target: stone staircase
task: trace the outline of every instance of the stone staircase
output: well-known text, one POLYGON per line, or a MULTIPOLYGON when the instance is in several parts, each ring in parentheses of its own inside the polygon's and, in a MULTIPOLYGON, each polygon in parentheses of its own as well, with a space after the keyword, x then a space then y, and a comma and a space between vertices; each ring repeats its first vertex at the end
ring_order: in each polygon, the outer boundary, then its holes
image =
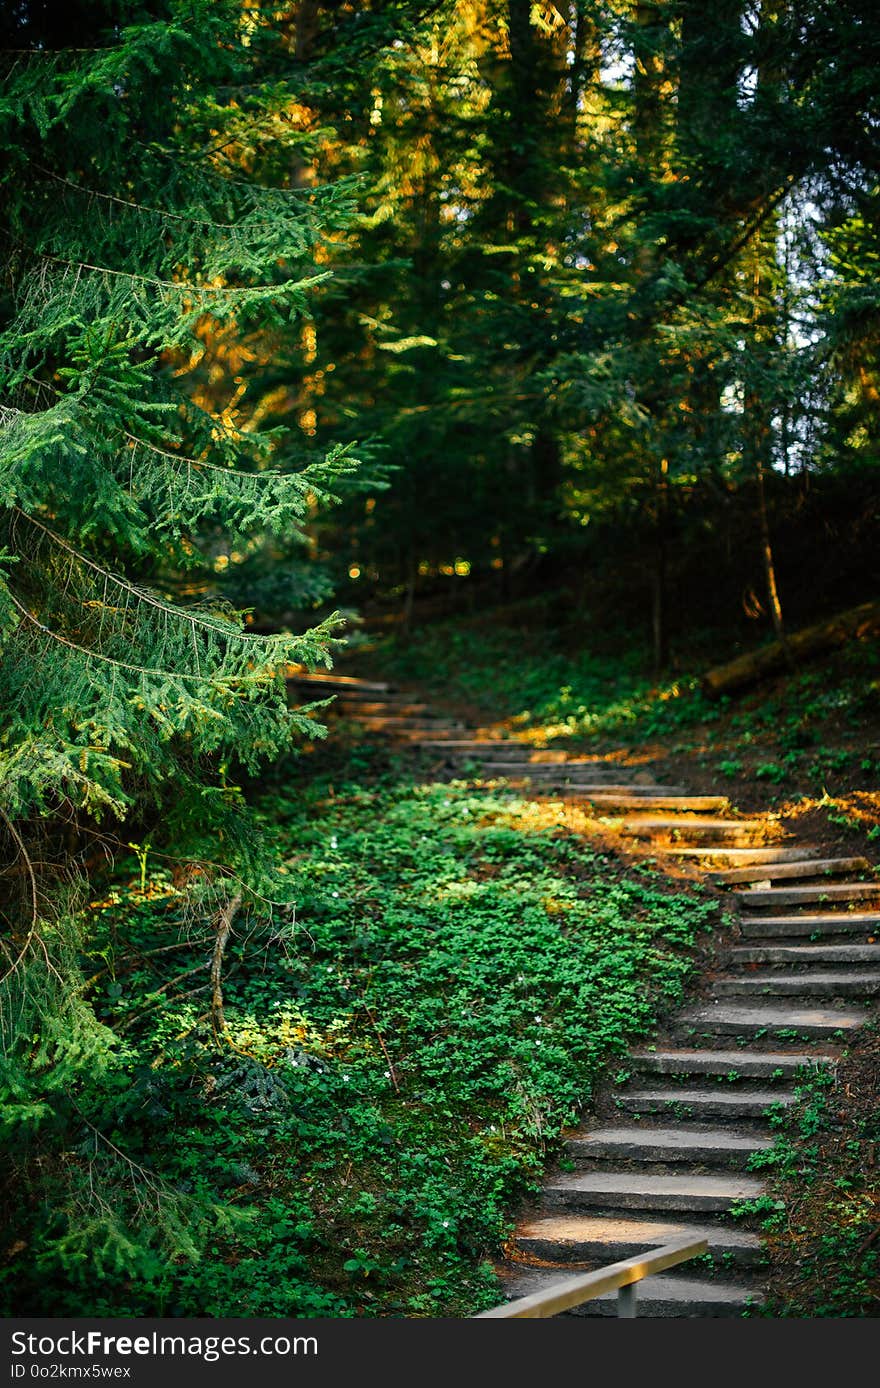
MULTIPOLYGON (((736 936, 701 1002, 679 1011, 662 1042, 631 1050, 623 1078, 565 1141, 563 1161, 546 1178, 539 1200, 521 1219, 498 1274, 509 1298, 530 1294, 577 1273, 647 1251, 680 1236, 706 1237, 710 1248, 705 1258, 638 1284, 639 1315, 663 1317, 738 1317, 762 1300, 762 1245, 756 1217, 734 1217, 737 1207, 762 1197, 766 1184, 751 1162, 772 1145, 768 1112, 793 1102, 796 1079, 815 1066, 833 1067, 849 1037, 868 1020, 880 987, 880 883, 870 862, 860 857, 828 858, 817 846, 782 837, 777 825, 738 814, 723 796, 689 795, 686 787, 665 785, 618 762, 559 757, 437 715, 414 696, 374 682, 311 678, 305 688, 339 693, 338 715, 369 732, 392 736, 420 753, 437 770, 485 780, 503 778, 536 798, 549 794, 584 803, 623 847, 680 870, 684 860, 729 894, 737 917, 736 936)), ((615 1316, 617 1300, 612 1294, 586 1303, 570 1315, 615 1316)))

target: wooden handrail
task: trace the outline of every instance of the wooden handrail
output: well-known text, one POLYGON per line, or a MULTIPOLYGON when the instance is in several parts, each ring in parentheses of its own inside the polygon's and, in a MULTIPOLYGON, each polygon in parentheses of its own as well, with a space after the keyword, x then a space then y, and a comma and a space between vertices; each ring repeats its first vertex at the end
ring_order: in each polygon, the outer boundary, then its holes
POLYGON ((678 1239, 645 1254, 611 1264, 592 1272, 553 1283, 546 1289, 514 1300, 478 1314, 472 1318, 550 1318, 609 1292, 618 1291, 618 1316, 635 1317, 635 1285, 644 1278, 707 1252, 708 1240, 704 1237, 678 1239))

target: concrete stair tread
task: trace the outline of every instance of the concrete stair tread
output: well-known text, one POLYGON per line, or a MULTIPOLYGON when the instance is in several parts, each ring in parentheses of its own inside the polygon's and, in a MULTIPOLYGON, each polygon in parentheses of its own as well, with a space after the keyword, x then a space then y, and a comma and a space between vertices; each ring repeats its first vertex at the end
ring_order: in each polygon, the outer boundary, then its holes
POLYGON ((619 774, 619 768, 597 759, 544 760, 533 756, 515 756, 510 753, 501 755, 493 751, 479 753, 480 760, 493 765, 506 766, 526 769, 530 772, 540 772, 549 774, 572 769, 606 770, 611 774, 619 774))
POLYGON ((691 1049, 665 1048, 657 1051, 642 1050, 630 1052, 630 1059, 647 1069, 666 1074, 703 1074, 721 1076, 735 1072, 743 1078, 764 1078, 781 1071, 781 1078, 789 1078, 805 1067, 813 1067, 819 1064, 834 1064, 839 1056, 833 1048, 820 1053, 809 1051, 767 1051, 750 1053, 743 1049, 691 1049))
MULTIPOLYGON (((561 785, 570 786, 582 794, 605 793, 605 787, 614 783, 610 774, 594 768, 556 768, 546 771, 507 762, 492 764, 480 762, 479 777, 485 780, 507 779, 526 783, 540 793, 547 788, 561 785), (592 787, 598 788, 593 793, 592 787)), ((624 793, 630 793, 627 786, 624 793)))
POLYGON ((720 997, 760 994, 765 995, 797 995, 818 997, 857 996, 871 997, 880 992, 880 971, 863 970, 858 972, 840 970, 831 972, 807 969, 796 973, 786 973, 779 969, 764 973, 758 971, 733 975, 720 975, 714 981, 712 987, 713 994, 720 997))
POLYGON ((754 1090, 744 1092, 735 1088, 724 1089, 717 1086, 708 1089, 687 1089, 683 1087, 632 1089, 619 1096, 620 1101, 625 1103, 626 1107, 638 1110, 643 1106, 672 1106, 677 1105, 703 1107, 722 1113, 728 1110, 735 1116, 743 1109, 748 1116, 758 1116, 775 1104, 789 1105, 795 1099, 791 1090, 754 1090))
MULTIPOLYGON (((421 748, 422 729, 412 729, 398 728, 393 730, 400 741, 410 747, 421 748)), ((434 747, 442 746, 445 741, 454 737, 456 729, 449 730, 434 730, 433 741, 434 747)), ((371 728, 367 731, 376 731, 371 728)))
POLYGON ((880 898, 880 881, 865 883, 830 883, 806 887, 760 888, 733 893, 739 905, 752 909, 763 906, 807 904, 838 900, 854 900, 880 898))
POLYGON ((339 698, 332 711, 354 716, 358 714, 375 717, 398 716, 408 717, 419 716, 434 716, 428 704, 415 702, 409 703, 391 703, 385 704, 373 701, 339 698))
POLYGON ((564 1173, 548 1181, 544 1187, 544 1197, 554 1208, 584 1206, 605 1211, 625 1209, 727 1212, 732 1205, 758 1197, 765 1189, 763 1181, 751 1175, 722 1171, 710 1175, 689 1173, 659 1174, 646 1170, 623 1171, 596 1170, 586 1173, 564 1173))
MULTIPOLYGON (((596 786, 596 793, 613 794, 621 793, 640 798, 656 793, 668 793, 665 786, 632 782, 622 777, 619 769, 601 766, 529 763, 518 762, 511 759, 486 759, 482 757, 475 757, 464 762, 472 761, 479 768, 479 774, 488 779, 498 779, 504 777, 534 780, 538 783, 548 779, 579 776, 578 789, 586 791, 590 786, 596 786)), ((673 795, 679 788, 672 787, 673 795)), ((680 794, 687 794, 682 788, 680 794)))
POLYGON ((740 864, 780 863, 788 861, 795 861, 821 855, 822 850, 819 846, 800 845, 793 847, 742 847, 718 845, 709 847, 677 846, 668 849, 669 856, 691 857, 701 860, 725 859, 740 864))
POLYGON ((706 1238, 715 1250, 735 1249, 757 1251, 763 1246, 759 1235, 736 1226, 727 1227, 720 1224, 704 1224, 660 1219, 626 1218, 621 1216, 564 1214, 543 1216, 525 1222, 518 1227, 518 1239, 525 1241, 541 1241, 549 1243, 586 1245, 621 1244, 636 1245, 647 1250, 682 1237, 706 1238))
POLYGON ((384 694, 391 692, 395 687, 387 682, 371 681, 355 677, 303 672, 288 672, 287 679, 290 683, 349 691, 363 691, 384 694))
POLYGON ((720 840, 745 844, 754 843, 757 836, 766 836, 767 826, 761 821, 680 814, 673 816, 659 812, 654 816, 648 817, 631 814, 616 816, 614 826, 624 836, 647 839, 661 839, 679 835, 679 841, 684 840, 696 844, 720 840))
POLYGON ((384 708, 396 708, 406 704, 418 703, 422 704, 426 703, 421 693, 414 693, 395 688, 386 692, 379 692, 362 689, 341 687, 335 691, 336 701, 334 708, 346 703, 352 706, 365 706, 369 704, 384 708))
POLYGON ((618 1124, 593 1128, 573 1134, 567 1139, 567 1146, 589 1154, 591 1148, 600 1151, 620 1150, 620 1154, 644 1151, 648 1160, 657 1159, 654 1154, 668 1153, 673 1156, 693 1156, 696 1160, 708 1153, 736 1156, 767 1149, 773 1144, 769 1138, 748 1134, 740 1134, 721 1128, 677 1123, 673 1126, 661 1126, 652 1123, 639 1125, 618 1124))
POLYGON ((472 746, 463 746, 459 738, 443 739, 442 743, 435 739, 427 737, 414 740, 414 746, 420 749, 442 751, 446 753, 449 760, 459 763, 473 760, 482 763, 485 757, 495 765, 523 760, 508 753, 487 753, 479 751, 481 747, 485 748, 488 744, 483 743, 472 746))
MULTIPOLYGON (((712 1277, 703 1278, 665 1275, 647 1276, 638 1285, 637 1300, 640 1315, 691 1318, 711 1314, 741 1315, 748 1306, 760 1303, 760 1296, 754 1289, 732 1283, 723 1283, 712 1277)), ((547 1289, 575 1275, 564 1268, 523 1268, 513 1264, 509 1269, 499 1270, 507 1298, 511 1300, 547 1289)), ((610 1293, 594 1299, 566 1314, 581 1316, 617 1316, 617 1293, 610 1293)))
POLYGON ((753 937, 787 935, 795 937, 816 933, 825 934, 860 933, 870 934, 873 930, 880 934, 880 912, 838 911, 806 914, 796 913, 774 916, 739 916, 739 926, 742 936, 753 937))
POLYGON ((680 795, 667 793, 659 794, 625 794, 605 792, 600 791, 590 796, 591 802, 599 808, 617 808, 624 809, 637 808, 676 809, 680 806, 684 811, 693 810, 712 810, 724 808, 728 803, 725 797, 680 795))
POLYGON ((351 720, 371 726, 404 726, 415 731, 423 731, 427 725, 431 730, 456 730, 457 726, 456 721, 438 717, 428 720, 428 716, 420 717, 400 713, 376 714, 369 714, 357 712, 348 715, 351 720))
POLYGON ((856 972, 843 970, 833 971, 809 969, 801 972, 785 973, 780 970, 763 973, 756 971, 745 974, 729 975, 718 975, 715 981, 720 982, 746 981, 807 983, 816 982, 880 982, 880 972, 868 969, 856 972))
POLYGON ((728 829, 740 831, 744 829, 753 828, 764 829, 765 825, 760 821, 744 819, 731 819, 703 817, 688 817, 684 816, 667 821, 660 817, 647 819, 643 821, 636 817, 624 816, 623 820, 624 826, 628 828, 639 825, 643 823, 651 827, 661 826, 667 823, 677 829, 686 828, 705 828, 728 829))
POLYGON ((797 963, 806 965, 814 962, 845 963, 880 963, 880 941, 872 944, 810 944, 738 945, 730 948, 731 962, 797 963))
POLYGON ((679 1014, 678 1023, 698 1028, 704 1026, 711 1030, 721 1028, 733 1034, 758 1030, 777 1031, 792 1031, 810 1035, 824 1035, 838 1031, 852 1031, 864 1024, 869 1014, 865 1011, 852 1008, 842 1009, 761 1003, 746 1005, 716 1002, 704 1006, 688 1009, 679 1014))
POLYGON ((569 770, 563 769, 546 772, 536 772, 526 767, 517 767, 510 763, 502 763, 491 767, 482 762, 479 777, 485 780, 497 780, 504 779, 527 783, 538 792, 560 785, 570 786, 580 793, 591 793, 590 787, 599 787, 597 793, 604 793, 605 786, 612 783, 604 779, 603 775, 590 768, 569 770))
POLYGON ((675 798, 688 794, 685 788, 676 786, 654 785, 620 782, 599 782, 579 782, 572 788, 577 798, 589 798, 594 794, 605 796, 623 796, 632 797, 637 804, 641 804, 643 800, 650 800, 656 793, 675 798))
POLYGON ((863 857, 835 858, 809 858, 777 863, 755 864, 751 866, 731 869, 712 873, 716 882, 726 885, 744 882, 820 876, 833 873, 840 874, 865 870, 871 867, 870 862, 863 857))
MULTIPOLYGON (((577 798, 590 798, 593 792, 604 794, 632 794, 641 800, 642 796, 641 788, 631 787, 622 783, 617 784, 611 783, 589 781, 572 783, 566 788, 576 792, 577 798)), ((477 779, 486 780, 509 779, 513 778, 505 777, 499 768, 498 774, 491 776, 481 776, 477 779)))
MULTIPOLYGON (((523 759, 527 759, 528 754, 534 755, 536 751, 530 744, 510 739, 488 737, 482 738, 470 737, 456 740, 448 744, 443 743, 444 749, 448 747, 454 751, 467 751, 476 750, 491 753, 508 753, 512 754, 514 750, 523 754, 523 759)), ((430 739, 426 739, 426 745, 431 745, 430 739)))

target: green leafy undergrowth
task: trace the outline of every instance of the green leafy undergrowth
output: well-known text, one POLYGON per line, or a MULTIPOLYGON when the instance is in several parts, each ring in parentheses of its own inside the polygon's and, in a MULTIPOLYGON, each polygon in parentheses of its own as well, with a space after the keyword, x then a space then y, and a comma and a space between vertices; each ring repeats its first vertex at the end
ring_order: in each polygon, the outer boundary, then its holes
POLYGON ((390 636, 377 643, 369 657, 369 671, 412 682, 435 696, 438 705, 476 709, 479 717, 506 721, 512 732, 532 741, 579 750, 663 742, 672 753, 697 753, 692 769, 710 768, 715 777, 744 784, 761 803, 791 794, 821 795, 836 787, 874 789, 878 784, 877 731, 880 726, 880 641, 867 638, 732 698, 708 699, 701 691, 699 674, 708 666, 735 653, 716 637, 713 655, 696 645, 683 669, 659 678, 651 677, 649 653, 630 639, 613 647, 567 637, 564 630, 522 628, 489 619, 479 623, 444 622, 425 627, 405 640, 390 636))
POLYGON ((758 1314, 771 1317, 876 1317, 880 1303, 880 1173, 877 1162, 880 1128, 876 1097, 880 1076, 880 1035, 871 1027, 834 1070, 820 1069, 806 1075, 797 1088, 797 1104, 775 1116, 776 1139, 772 1148, 751 1161, 767 1180, 767 1193, 751 1212, 765 1215, 763 1226, 768 1257, 768 1297, 758 1314))
MULTIPOLYGON (((208 1020, 207 960, 212 938, 204 923, 187 918, 183 889, 163 870, 133 875, 91 908, 89 965, 92 1004, 119 1040, 114 1092, 88 1109, 94 1127, 178 1200, 226 1212, 204 1237, 201 1258, 162 1251, 147 1239, 135 1264, 106 1260, 100 1271, 64 1256, 64 1231, 45 1209, 20 1213, 19 1250, 5 1268, 20 1313, 267 1316, 467 1315, 499 1299, 490 1261, 509 1232, 517 1199, 534 1190, 564 1126, 573 1122, 609 1062, 617 1065, 628 1044, 651 1033, 659 1014, 679 1001, 715 909, 703 893, 675 894, 651 867, 627 870, 565 827, 563 805, 540 805, 458 784, 420 784, 393 770, 372 777, 337 764, 324 774, 285 772, 259 805, 263 830, 295 886, 296 913, 279 914, 270 933, 251 937, 248 919, 239 920, 225 960, 226 1039, 216 1042, 208 1020)), ((74 1159, 88 1165, 89 1137, 72 1116, 74 1159)), ((124 1179, 149 1203, 134 1169, 124 1179)))
POLYGON ((598 649, 590 643, 579 642, 577 651, 567 650, 561 634, 544 629, 534 634, 498 621, 468 626, 450 622, 426 627, 399 643, 392 637, 371 654, 370 666, 399 680, 410 681, 460 703, 474 703, 489 716, 512 719, 514 728, 533 732, 543 740, 572 739, 633 739, 671 734, 684 727, 718 720, 728 701, 713 704, 700 693, 695 672, 657 680, 649 677, 650 653, 634 643, 618 649, 598 649))

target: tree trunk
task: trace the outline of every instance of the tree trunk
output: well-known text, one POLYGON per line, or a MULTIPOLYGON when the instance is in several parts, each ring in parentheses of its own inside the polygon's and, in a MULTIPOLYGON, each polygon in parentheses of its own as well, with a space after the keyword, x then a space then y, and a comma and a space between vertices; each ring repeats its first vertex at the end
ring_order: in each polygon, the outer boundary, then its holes
POLYGON ((667 544, 668 510, 667 459, 662 459, 656 492, 654 563, 652 579, 652 626, 653 666, 655 676, 660 675, 669 663, 670 649, 668 623, 667 578, 667 544))
POLYGON ((759 451, 756 458, 756 476, 758 491, 758 512, 760 535, 769 609, 773 626, 777 639, 784 648, 786 639, 781 602, 778 587, 767 512, 764 461, 759 451))
MULTIPOLYGON (((655 190, 667 166, 668 151, 664 125, 664 90, 665 70, 662 41, 669 21, 662 4, 637 1, 632 8, 635 30, 633 131, 641 176, 647 193, 648 207, 653 205, 655 190)), ((667 588, 668 460, 664 457, 657 468, 649 435, 645 443, 643 465, 653 476, 653 511, 654 550, 651 580, 651 619, 654 674, 659 675, 669 662, 667 588)), ((640 402, 654 423, 662 413, 665 402, 664 382, 657 375, 640 390, 640 402)), ((638 248, 635 263, 637 287, 649 280, 657 270, 656 250, 653 242, 643 241, 638 248)))
POLYGON ((785 643, 777 641, 706 672, 701 681, 701 687, 706 696, 717 697, 747 687, 767 676, 781 672, 787 665, 833 649, 852 639, 859 639, 880 631, 880 603, 873 602, 864 604, 789 636, 785 643))
POLYGON ((416 557, 414 547, 410 545, 407 556, 407 572, 402 620, 403 632, 408 636, 411 632, 417 574, 416 557))

